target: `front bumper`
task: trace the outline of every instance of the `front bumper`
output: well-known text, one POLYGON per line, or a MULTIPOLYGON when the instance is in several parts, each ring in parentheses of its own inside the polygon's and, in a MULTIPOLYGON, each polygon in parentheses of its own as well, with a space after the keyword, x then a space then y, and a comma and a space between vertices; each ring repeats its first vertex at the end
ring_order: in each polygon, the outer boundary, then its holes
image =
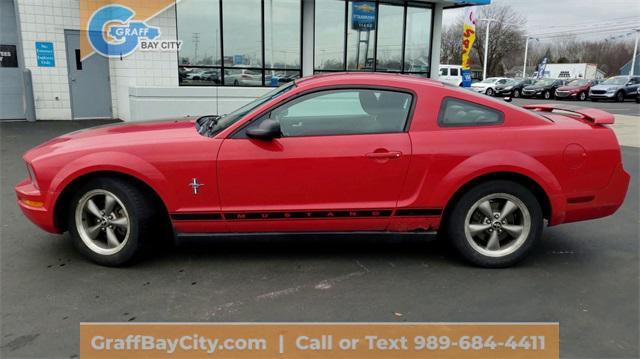
POLYGON ((486 88, 480 88, 474 87, 470 87, 470 90, 475 92, 478 93, 484 94, 486 92, 486 88))
POLYGON ((513 90, 496 89, 495 92, 496 96, 506 96, 511 95, 513 90))
POLYGON ((555 97, 558 98, 576 98, 579 92, 558 91, 557 91, 555 93, 555 97))
POLYGON ((595 94, 591 92, 589 93, 589 97, 599 99, 612 99, 615 97, 616 93, 614 92, 609 93, 609 92, 601 94, 595 94))
POLYGON ((62 231, 55 226, 53 212, 53 204, 50 200, 52 196, 46 196, 33 184, 29 178, 26 178, 17 185, 16 184, 15 190, 17 197, 17 203, 21 210, 28 219, 39 227, 48 232, 53 233, 62 233, 62 231))
POLYGON ((539 90, 533 91, 531 91, 523 90, 521 94, 522 94, 523 97, 541 97, 544 91, 543 90, 537 91, 539 90))

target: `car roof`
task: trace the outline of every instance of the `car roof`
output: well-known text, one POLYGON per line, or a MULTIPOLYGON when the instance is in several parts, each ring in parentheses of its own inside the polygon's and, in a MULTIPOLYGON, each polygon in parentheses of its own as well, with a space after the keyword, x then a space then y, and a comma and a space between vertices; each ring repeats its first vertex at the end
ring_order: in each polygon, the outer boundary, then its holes
POLYGON ((376 83, 382 86, 386 85, 395 85, 401 87, 408 84, 433 86, 440 87, 444 86, 442 82, 414 75, 394 73, 366 72, 333 72, 331 73, 325 73, 301 78, 295 81, 297 86, 316 86, 338 84, 345 84, 361 82, 366 83, 376 83))

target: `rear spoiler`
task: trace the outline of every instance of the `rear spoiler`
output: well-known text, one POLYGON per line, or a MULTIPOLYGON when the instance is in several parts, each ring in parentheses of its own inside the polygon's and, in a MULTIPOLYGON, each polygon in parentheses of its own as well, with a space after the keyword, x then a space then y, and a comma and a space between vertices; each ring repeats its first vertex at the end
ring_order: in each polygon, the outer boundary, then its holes
POLYGON ((569 105, 559 104, 529 104, 523 106, 523 108, 535 111, 547 112, 560 111, 573 113, 578 115, 583 119, 597 125, 614 124, 614 115, 610 113, 597 109, 591 108, 587 108, 569 105))

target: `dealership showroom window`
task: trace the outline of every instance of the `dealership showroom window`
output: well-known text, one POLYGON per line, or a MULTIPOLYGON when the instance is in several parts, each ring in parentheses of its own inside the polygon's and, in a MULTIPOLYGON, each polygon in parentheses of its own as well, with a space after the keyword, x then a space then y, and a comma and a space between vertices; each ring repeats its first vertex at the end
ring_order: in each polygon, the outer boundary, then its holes
MULTIPOLYGON (((245 0, 241 1, 223 0, 182 0, 176 6, 178 38, 184 42, 179 55, 179 77, 181 86, 277 86, 302 76, 302 2, 298 0, 245 0)), ((404 73, 428 77, 430 64, 432 15, 431 4, 399 1, 357 2, 340 0, 316 0, 314 6, 313 69, 315 73, 346 71, 370 71, 404 73), (358 12, 358 6, 368 6, 378 15, 369 22, 359 23, 354 19, 354 11, 358 12)))

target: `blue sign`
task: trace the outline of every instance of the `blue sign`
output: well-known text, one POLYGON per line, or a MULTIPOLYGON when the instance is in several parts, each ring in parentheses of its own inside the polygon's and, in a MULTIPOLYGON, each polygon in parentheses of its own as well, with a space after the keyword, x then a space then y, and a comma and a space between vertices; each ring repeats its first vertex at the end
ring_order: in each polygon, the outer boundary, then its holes
POLYGON ((467 70, 462 70, 462 87, 470 87, 472 83, 471 70, 469 69, 465 69, 467 70))
POLYGON ((36 42, 35 44, 36 48, 37 66, 40 67, 55 67, 54 46, 52 42, 36 42))
POLYGON ((244 55, 234 55, 233 58, 233 64, 236 65, 244 65, 245 63, 244 59, 244 55))
POLYGON ((364 31, 375 30, 376 20, 376 2, 366 2, 361 1, 357 2, 352 2, 352 12, 351 25, 352 29, 364 31))

